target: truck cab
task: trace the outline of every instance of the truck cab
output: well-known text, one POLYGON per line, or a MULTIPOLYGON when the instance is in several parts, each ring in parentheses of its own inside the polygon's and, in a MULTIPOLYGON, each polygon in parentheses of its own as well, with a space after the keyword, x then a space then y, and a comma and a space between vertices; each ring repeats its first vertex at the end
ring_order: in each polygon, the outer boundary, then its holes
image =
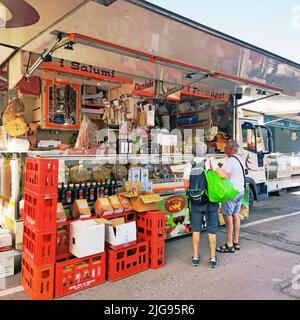
POLYGON ((253 206, 253 202, 256 200, 262 200, 268 198, 267 177, 267 169, 268 161, 267 156, 273 152, 273 142, 272 133, 270 129, 260 124, 259 120, 247 118, 239 118, 238 122, 237 139, 240 143, 242 156, 245 162, 246 180, 250 188, 249 192, 250 194, 250 206, 253 206))

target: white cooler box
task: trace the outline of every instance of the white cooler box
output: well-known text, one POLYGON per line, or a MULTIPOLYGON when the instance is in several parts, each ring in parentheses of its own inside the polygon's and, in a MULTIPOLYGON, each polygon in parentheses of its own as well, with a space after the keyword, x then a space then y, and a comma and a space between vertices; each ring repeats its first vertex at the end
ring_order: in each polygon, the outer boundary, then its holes
POLYGON ((103 253, 105 248, 105 224, 99 224, 94 220, 89 220, 85 221, 77 221, 70 224, 69 252, 78 258, 82 258, 93 255, 103 253))

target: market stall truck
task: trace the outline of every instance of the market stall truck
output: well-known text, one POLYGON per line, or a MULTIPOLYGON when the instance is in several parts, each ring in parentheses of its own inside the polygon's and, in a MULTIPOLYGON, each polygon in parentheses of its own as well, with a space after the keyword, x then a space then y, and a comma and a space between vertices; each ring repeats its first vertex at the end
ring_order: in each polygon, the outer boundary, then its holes
POLYGON ((300 187, 300 157, 281 155, 282 154, 273 153, 273 139, 271 130, 266 126, 260 124, 259 120, 248 118, 240 118, 237 122, 236 138, 241 145, 243 158, 245 162, 246 176, 246 180, 250 187, 249 196, 250 207, 253 206, 254 201, 259 200, 263 200, 267 198, 269 194, 275 192, 281 195, 285 194, 288 188, 300 187))

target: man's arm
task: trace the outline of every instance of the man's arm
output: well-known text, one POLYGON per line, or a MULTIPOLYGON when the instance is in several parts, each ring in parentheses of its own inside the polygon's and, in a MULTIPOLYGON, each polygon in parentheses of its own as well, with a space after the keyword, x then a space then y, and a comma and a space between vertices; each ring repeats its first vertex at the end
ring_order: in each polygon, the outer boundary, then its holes
POLYGON ((225 170, 221 168, 217 168, 215 171, 220 177, 224 179, 228 179, 230 178, 230 174, 225 171, 225 170))

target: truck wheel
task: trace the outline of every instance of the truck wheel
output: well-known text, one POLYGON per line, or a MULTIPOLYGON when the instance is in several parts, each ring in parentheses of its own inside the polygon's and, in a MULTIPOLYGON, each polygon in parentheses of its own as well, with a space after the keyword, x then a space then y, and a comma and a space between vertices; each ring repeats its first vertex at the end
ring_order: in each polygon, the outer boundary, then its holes
POLYGON ((250 188, 249 191, 249 209, 251 210, 253 208, 255 199, 254 196, 253 190, 250 188))

